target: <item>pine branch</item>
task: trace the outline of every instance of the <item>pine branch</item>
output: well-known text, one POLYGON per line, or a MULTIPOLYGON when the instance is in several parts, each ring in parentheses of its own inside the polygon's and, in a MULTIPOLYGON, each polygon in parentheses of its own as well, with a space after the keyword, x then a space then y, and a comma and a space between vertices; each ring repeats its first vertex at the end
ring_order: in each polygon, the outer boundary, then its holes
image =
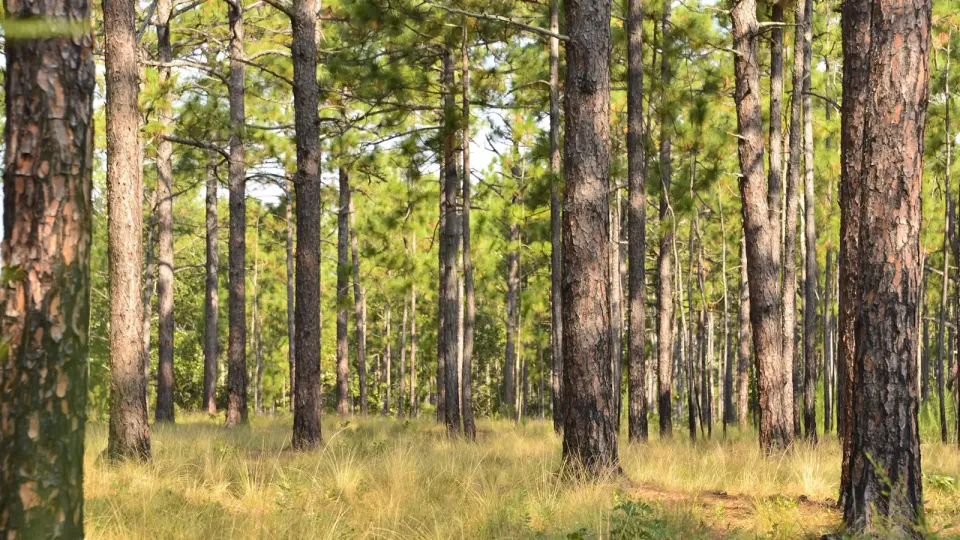
POLYGON ((466 16, 472 18, 500 22, 510 25, 538 34, 557 39, 564 42, 569 42, 569 37, 540 27, 520 22, 503 16, 483 14, 440 5, 427 2, 429 6, 452 13, 466 16))

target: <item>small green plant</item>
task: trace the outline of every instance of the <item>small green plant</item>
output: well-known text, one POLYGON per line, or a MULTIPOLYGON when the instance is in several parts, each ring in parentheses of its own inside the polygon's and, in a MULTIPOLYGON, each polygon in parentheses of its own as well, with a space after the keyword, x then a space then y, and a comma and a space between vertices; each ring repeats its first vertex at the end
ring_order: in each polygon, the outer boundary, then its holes
POLYGON ((956 479, 950 476, 939 475, 934 473, 924 474, 924 478, 928 484, 928 485, 941 491, 953 492, 956 488, 956 479))

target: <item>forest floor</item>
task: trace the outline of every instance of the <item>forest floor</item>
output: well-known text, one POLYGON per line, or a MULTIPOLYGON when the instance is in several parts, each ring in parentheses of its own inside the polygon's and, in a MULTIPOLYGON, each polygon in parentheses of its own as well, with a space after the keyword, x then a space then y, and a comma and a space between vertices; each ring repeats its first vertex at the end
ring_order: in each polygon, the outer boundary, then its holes
MULTIPOLYGON (((341 420, 329 416, 323 421, 324 448, 302 454, 289 449, 292 418, 288 415, 254 418, 249 428, 230 430, 220 427, 223 418, 181 414, 175 426, 152 426, 153 461, 112 465, 100 459, 108 438, 105 424, 89 423, 85 463, 86 531, 89 538, 527 538, 619 538, 816 537, 836 531, 841 517, 835 502, 839 481, 840 456, 836 438, 823 436, 819 445, 799 444, 787 452, 768 457, 760 453, 754 433, 731 429, 725 440, 717 429, 712 439, 693 444, 678 430, 673 441, 653 441, 645 445, 620 444, 624 477, 584 483, 560 476, 560 441, 549 422, 480 421, 477 443, 447 440, 443 429, 426 419, 412 421, 375 417, 341 420)), ((960 536, 960 453, 954 445, 922 444, 928 531, 946 536, 960 536)))

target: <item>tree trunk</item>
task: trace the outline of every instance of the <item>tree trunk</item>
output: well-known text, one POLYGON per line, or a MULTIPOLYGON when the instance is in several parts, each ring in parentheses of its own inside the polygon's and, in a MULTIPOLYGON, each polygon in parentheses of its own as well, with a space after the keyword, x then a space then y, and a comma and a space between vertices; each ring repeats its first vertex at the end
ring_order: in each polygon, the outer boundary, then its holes
MULTIPOLYGON (((409 415, 412 419, 418 415, 416 386, 417 376, 417 365, 416 361, 417 343, 416 318, 417 314, 416 303, 416 287, 412 285, 411 290, 410 336, 410 377, 409 400, 409 415)), ((414 253, 416 253, 416 235, 414 232, 412 245, 414 253)))
POLYGON ((383 362, 385 366, 383 375, 384 389, 383 403, 381 411, 382 415, 388 415, 390 411, 391 397, 392 354, 391 329, 391 306, 389 302, 385 304, 384 323, 385 327, 384 332, 384 344, 383 362))
MULTIPOLYGON (((783 166, 782 161, 784 149, 783 144, 783 137, 782 116, 784 83, 783 78, 784 61, 783 56, 783 28, 778 25, 784 22, 783 1, 776 1, 772 6, 771 21, 774 25, 770 30, 770 74, 769 81, 770 85, 769 108, 769 164, 767 197, 769 218, 772 222, 781 220, 783 166)), ((775 250, 778 257, 780 249, 776 245, 775 250)), ((791 145, 793 134, 791 130, 791 145)))
MULTIPOLYGON (((155 189, 147 202, 147 207, 151 209, 154 217, 148 220, 144 226, 147 228, 147 244, 144 251, 146 259, 142 300, 143 312, 141 321, 142 331, 141 348, 143 378, 148 382, 150 378, 150 366, 151 356, 150 351, 152 315, 152 299, 156 291, 155 277, 156 271, 156 262, 154 254, 155 239, 156 191, 155 189)), ((144 394, 144 410, 149 410, 149 381, 144 394)), ((142 147, 141 149, 141 171, 142 169, 142 147)))
POLYGON ((834 422, 834 384, 835 380, 833 338, 831 324, 831 316, 833 285, 833 273, 834 257, 832 249, 828 249, 826 254, 825 269, 825 278, 823 283, 822 332, 823 338, 824 399, 824 432, 829 433, 833 430, 834 422))
MULTIPOLYGON (((852 448, 850 481, 844 501, 844 520, 849 530, 875 535, 882 527, 893 526, 904 534, 920 536, 914 526, 922 521, 923 507, 918 417, 917 348, 919 338, 916 321, 921 299, 920 285, 922 265, 920 246, 922 158, 929 74, 928 69, 931 3, 918 0, 906 5, 885 0, 878 0, 870 7, 878 16, 871 20, 868 85, 871 95, 864 110, 863 163, 871 165, 861 171, 860 284, 856 314, 856 342, 851 424, 852 448)), ((854 158, 844 152, 844 159, 854 158)))
MULTIPOLYGON (((0 289, 0 333, 4 347, 0 360, 0 506, 0 529, 10 538, 83 537, 83 465, 89 313, 93 123, 93 97, 96 84, 89 3, 82 0, 70 4, 9 2, 6 7, 7 24, 28 24, 39 16, 57 18, 84 30, 73 36, 5 38, 6 125, 3 182, 3 265, 5 278, 0 289)), ((132 2, 104 5, 108 79, 109 110, 124 116, 109 116, 109 200, 128 211, 129 224, 111 220, 110 239, 123 240, 127 245, 111 245, 111 259, 125 264, 110 270, 121 279, 112 283, 126 294, 116 297, 117 319, 139 321, 141 200, 136 105, 137 79, 132 2), (135 230, 136 236, 121 237, 112 233, 135 230)), ((132 423, 119 423, 136 437, 120 439, 144 443, 134 448, 149 456, 146 413, 142 407, 145 385, 141 369, 139 324, 112 325, 111 348, 122 354, 113 357, 114 383, 124 380, 130 383, 112 396, 131 413, 132 423)))
POLYGON ((259 245, 260 213, 258 207, 254 224, 254 253, 252 287, 253 285, 251 324, 251 341, 250 345, 254 356, 253 376, 254 404, 254 412, 259 415, 262 411, 262 357, 260 350, 261 323, 259 309, 260 299, 259 276, 259 245))
POLYGON ((295 295, 294 244, 295 225, 293 217, 293 210, 294 200, 293 193, 294 189, 291 181, 288 176, 285 182, 285 194, 287 198, 285 208, 286 236, 286 282, 288 350, 289 378, 290 382, 290 411, 294 412, 294 402, 296 394, 296 344, 295 321, 295 295))
MULTIPOLYGON (((517 361, 517 332, 519 290, 520 286, 519 254, 520 232, 518 222, 514 219, 509 228, 507 261, 506 330, 505 355, 503 377, 503 403, 506 404, 505 416, 512 417, 515 413, 516 390, 517 386, 515 368, 517 361)), ((515 193, 510 206, 520 205, 518 197, 515 193)))
MULTIPOLYGON (((660 234, 660 245, 658 257, 658 290, 657 295, 658 317, 658 407, 661 439, 672 438, 672 411, 673 359, 674 339, 673 328, 675 312, 674 303, 674 260, 670 251, 675 249, 675 216, 670 204, 672 133, 667 125, 668 119, 664 109, 660 115, 660 138, 659 151, 661 191, 659 206, 660 234)), ((665 51, 668 44, 667 35, 670 25, 671 0, 665 0, 661 22, 662 34, 662 46, 665 51)), ((660 76, 663 87, 668 89, 672 75, 666 51, 661 57, 660 76)), ((681 300, 681 313, 683 308, 681 300)))
POLYGON ((563 201, 564 341, 563 387, 571 390, 565 393, 565 413, 563 453, 565 461, 585 467, 588 474, 597 475, 610 468, 619 468, 614 401, 608 390, 611 386, 609 330, 609 300, 607 286, 609 182, 610 154, 609 116, 610 100, 610 1, 567 0, 565 11, 568 35, 565 106, 566 136, 564 148, 564 168, 567 178, 563 201))
POLYGON ((445 276, 443 266, 447 246, 444 237, 446 229, 447 214, 444 193, 445 189, 446 153, 441 151, 440 158, 438 210, 439 214, 437 234, 438 254, 438 279, 437 320, 437 367, 435 384, 436 392, 436 401, 435 418, 438 423, 445 423, 446 405, 445 401, 446 391, 446 359, 445 361, 446 351, 445 317, 444 302, 441 291, 445 290, 445 276))
POLYGON ((219 262, 218 239, 218 216, 217 201, 218 179, 215 169, 215 157, 211 154, 211 166, 207 173, 205 200, 205 237, 206 243, 204 329, 204 356, 203 409, 209 414, 216 414, 216 391, 218 372, 218 317, 219 301, 218 282, 219 262))
POLYGON ((609 252, 608 291, 610 298, 610 360, 611 364, 613 405, 616 426, 620 426, 622 377, 623 351, 622 285, 621 274, 620 232, 621 226, 620 191, 611 184, 610 188, 614 198, 610 210, 610 219, 609 238, 610 248, 609 252))
POLYGON ((627 27, 628 37, 628 126, 627 137, 629 205, 628 224, 629 296, 628 379, 628 432, 630 442, 646 442, 648 435, 645 385, 646 381, 645 348, 645 304, 646 298, 645 283, 646 219, 645 215, 646 197, 646 177, 643 132, 642 100, 643 91, 642 38, 643 9, 641 0, 629 0, 628 5, 627 27))
POLYGON ((231 31, 230 49, 229 101, 231 130, 228 171, 230 228, 228 262, 229 270, 228 327, 228 401, 226 415, 226 426, 233 426, 247 422, 246 340, 245 247, 246 220, 245 208, 245 179, 246 175, 244 138, 245 110, 245 72, 243 40, 242 0, 231 0, 228 4, 229 23, 231 31))
POLYGON ((355 332, 357 356, 357 368, 359 391, 359 413, 366 416, 368 409, 368 395, 366 357, 366 289, 361 285, 360 276, 359 241, 355 225, 355 209, 349 184, 349 172, 340 167, 341 185, 346 187, 348 202, 349 233, 352 259, 350 266, 352 273, 355 322, 356 327, 355 332))
POLYGON ((337 235, 337 311, 336 334, 336 379, 337 413, 341 416, 347 416, 350 412, 349 367, 348 306, 349 283, 351 270, 349 259, 349 243, 350 231, 349 226, 350 196, 349 178, 345 170, 341 167, 339 171, 339 199, 337 235))
MULTIPOLYGON (((944 272, 941 278, 942 287, 941 294, 941 301, 938 324, 937 345, 938 345, 937 362, 935 368, 937 389, 941 439, 942 444, 947 442, 947 424, 944 387, 944 360, 946 344, 944 340, 945 333, 947 304, 946 299, 948 293, 949 257, 945 240, 944 251, 944 272)), ((923 317, 923 325, 924 353, 921 361, 925 365, 929 366, 929 332, 927 319, 923 317)), ((927 389, 929 385, 928 381, 929 375, 928 369, 923 369, 922 374, 922 387, 927 389)), ((926 274, 921 289, 921 299, 926 287, 926 274)), ((926 304, 921 300, 922 311, 927 312, 926 304)), ((950 217, 948 213, 947 218, 948 225, 950 217)))
MULTIPOLYGON (((150 441, 146 407, 147 379, 142 375, 141 326, 129 322, 141 320, 142 173, 138 135, 139 125, 138 100, 139 81, 133 3, 108 1, 103 5, 107 91, 106 114, 110 313, 111 410, 107 454, 109 459, 131 458, 145 460, 150 458, 150 441)), ((87 39, 69 43, 52 38, 42 41, 40 51, 26 41, 8 52, 7 90, 20 89, 48 98, 47 107, 54 108, 60 97, 31 89, 41 75, 52 78, 67 77, 61 84, 73 80, 71 87, 79 93, 93 84, 85 69, 91 60, 87 39), (40 60, 45 56, 62 55, 73 62, 61 64, 62 74, 40 60), (36 59, 19 49, 20 45, 36 55, 36 59)), ((40 149, 33 146, 34 132, 24 129, 11 131, 10 127, 17 127, 16 117, 23 118, 23 127, 42 123, 53 130, 55 117, 59 126, 76 126, 72 145, 65 139, 56 142, 70 147, 49 164, 65 167, 63 174, 77 182, 74 190, 89 189, 88 178, 83 178, 91 162, 78 165, 70 156, 82 154, 87 145, 93 144, 83 125, 90 120, 90 110, 83 106, 83 93, 75 95, 79 103, 67 110, 73 120, 69 125, 60 113, 40 108, 8 109, 8 123, 7 138, 23 146, 5 162, 24 166, 24 176, 36 171, 29 169, 40 149), (84 172, 70 174, 71 169, 84 172), (37 117, 28 116, 34 110, 37 117)), ((16 221, 4 244, 14 243, 12 233, 30 224, 29 197, 14 185, 18 178, 8 165, 5 175, 5 193, 13 205, 22 196, 24 205, 23 222, 16 221)), ((76 241, 81 242, 75 256, 86 258, 87 252, 84 235, 75 230, 76 241)), ((11 326, 9 335, 25 335, 26 327, 11 326)), ((26 353, 11 349, 11 356, 16 358, 26 353)), ((5 221, 20 216, 7 211, 5 221)), ((36 273, 26 273, 25 287, 36 273)), ((85 392, 82 382, 73 392, 85 392)), ((87 345, 84 338, 78 345, 78 351, 87 345)), ((18 251, 15 243, 10 257, 18 251)))
POLYGON ((458 344, 459 311, 457 266, 460 225, 456 211, 458 186, 457 166, 455 156, 457 141, 454 78, 454 57, 452 49, 448 47, 443 52, 444 122, 443 141, 444 163, 444 178, 442 196, 444 211, 446 215, 445 226, 441 233, 441 241, 445 246, 441 263, 441 269, 443 277, 440 292, 440 308, 444 313, 442 331, 444 335, 445 387, 445 419, 449 435, 455 435, 461 432, 459 398, 458 366, 457 361, 460 351, 458 344))
POLYGON ((804 225, 805 233, 806 263, 803 309, 804 387, 804 432, 807 440, 817 441, 816 405, 817 363, 816 339, 817 327, 817 295, 816 291, 817 273, 814 176, 814 151, 811 88, 812 27, 813 5, 812 0, 806 0, 804 34, 803 98, 804 128, 804 206, 805 214, 804 225))
POLYGON ((741 238, 740 249, 740 284, 738 318, 738 377, 737 381, 738 393, 738 410, 737 414, 739 427, 743 430, 748 426, 750 377, 749 370, 751 354, 750 302, 746 250, 746 236, 741 238))
POLYGON ((463 173, 462 193, 463 293, 464 299, 462 332, 463 338, 461 396, 462 400, 463 430, 466 437, 472 440, 476 438, 476 432, 473 409, 472 384, 472 364, 474 344, 475 306, 475 291, 472 265, 470 219, 472 195, 470 159, 470 80, 467 27, 464 20, 463 38, 461 50, 462 88, 463 95, 462 130, 463 173))
POLYGON ((758 386, 760 411, 760 444, 765 451, 788 446, 792 440, 792 408, 791 369, 784 365, 782 320, 783 300, 779 288, 778 221, 776 216, 771 217, 764 184, 763 158, 762 113, 760 104, 759 71, 757 42, 761 37, 757 20, 755 0, 739 0, 731 10, 736 86, 735 98, 739 129, 738 147, 742 175, 740 185, 750 291, 752 334, 758 369, 758 386))
POLYGON ((296 221, 297 229, 295 305, 296 389, 292 444, 295 449, 303 450, 312 448, 321 443, 320 351, 321 347, 320 247, 321 243, 320 213, 320 154, 318 124, 319 90, 317 79, 317 45, 316 41, 317 5, 315 0, 294 0, 292 10, 292 56, 294 72, 294 97, 297 169, 294 183, 296 190, 296 221))
MULTIPOLYGON (((174 422, 174 372, 173 368, 174 342, 174 266, 172 188, 173 183, 172 162, 172 143, 164 137, 170 134, 172 122, 170 86, 172 82, 170 68, 165 66, 159 68, 158 84, 162 91, 158 112, 161 136, 158 141, 156 161, 157 173, 158 260, 159 264, 158 297, 158 343, 159 359, 157 373, 157 393, 155 419, 159 422, 174 422)), ((170 20, 172 8, 172 0, 158 0, 156 8, 157 21, 158 60, 168 65, 172 60, 172 49, 170 41, 170 20)))
MULTIPOLYGON (((551 348, 553 423, 555 433, 561 434, 564 421, 562 379, 563 357, 562 348, 563 340, 562 277, 562 236, 561 207, 560 132, 559 63, 559 40, 552 36, 549 41, 549 81, 550 85, 549 136, 549 162, 551 178, 550 218, 551 228, 551 348)), ((550 30, 555 33, 559 33, 559 0, 550 0, 550 30)))
POLYGON ((398 377, 398 386, 397 417, 400 418, 404 416, 404 396, 406 376, 406 342, 408 314, 408 305, 405 297, 403 300, 403 310, 399 334, 400 366, 398 377))
POLYGON ((851 483, 853 392, 854 356, 856 339, 855 324, 859 303, 859 244, 861 213, 861 177, 863 146, 863 132, 869 95, 869 62, 872 9, 870 0, 847 0, 842 5, 842 40, 843 54, 842 101, 845 105, 841 111, 841 173, 840 206, 841 214, 838 325, 838 432, 842 441, 842 466, 839 502, 843 505, 851 483))
POLYGON ((722 262, 721 277, 722 281, 724 317, 723 322, 724 328, 723 377, 723 428, 724 438, 726 435, 726 425, 736 422, 736 416, 733 399, 733 388, 732 335, 730 331, 730 312, 729 289, 727 274, 727 256, 726 233, 722 199, 718 188, 718 208, 720 213, 721 233, 722 262))

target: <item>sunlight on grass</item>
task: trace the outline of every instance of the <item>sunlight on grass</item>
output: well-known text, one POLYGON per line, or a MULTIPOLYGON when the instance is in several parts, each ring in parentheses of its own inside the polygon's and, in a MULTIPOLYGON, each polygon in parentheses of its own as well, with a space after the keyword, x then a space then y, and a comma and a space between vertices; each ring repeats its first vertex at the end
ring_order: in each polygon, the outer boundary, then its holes
MULTIPOLYGON (((303 453, 289 450, 290 416, 256 418, 250 427, 230 431, 220 426, 221 419, 186 414, 176 426, 153 426, 153 462, 110 465, 99 458, 106 445, 106 427, 95 423, 88 428, 85 482, 87 534, 92 538, 418 538, 566 536, 629 538, 639 536, 679 538, 729 536, 792 538, 835 531, 839 514, 832 507, 838 489, 840 461, 836 440, 827 436, 818 446, 800 443, 788 452, 764 457, 750 432, 692 444, 679 431, 673 441, 620 446, 626 480, 613 477, 594 482, 577 481, 560 475, 560 442, 548 422, 480 421, 477 444, 447 439, 444 430, 429 420, 405 421, 373 417, 342 422, 335 418, 324 420, 325 448, 303 453)), ((960 522, 960 458, 954 446, 923 445, 926 504, 932 531, 960 522)))

